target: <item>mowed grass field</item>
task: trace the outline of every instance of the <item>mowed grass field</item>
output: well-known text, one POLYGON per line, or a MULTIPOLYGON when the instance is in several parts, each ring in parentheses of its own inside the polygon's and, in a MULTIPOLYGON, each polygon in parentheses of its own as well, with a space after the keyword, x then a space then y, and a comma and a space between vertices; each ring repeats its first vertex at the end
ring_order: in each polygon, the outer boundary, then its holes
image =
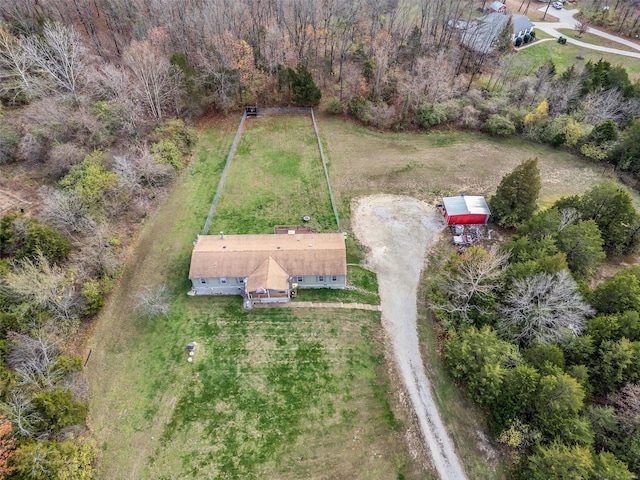
MULTIPOLYGON (((89 423, 101 449, 99 479, 261 478, 430 478, 421 455, 414 461, 405 443, 405 428, 411 423, 390 405, 388 367, 384 360, 383 332, 379 312, 324 309, 268 309, 243 312, 240 298, 187 297, 190 284, 187 278, 192 242, 203 226, 236 126, 229 122, 204 131, 195 157, 173 192, 143 228, 124 274, 95 327, 87 373, 91 388, 89 423), (168 316, 147 320, 134 314, 135 293, 165 283, 172 294, 172 309, 168 316), (193 364, 187 363, 186 343, 195 341, 198 345, 193 364)), ((377 302, 375 276, 362 269, 349 267, 354 280, 361 288, 359 301, 377 302)), ((295 144, 305 134, 298 129, 304 118, 292 117, 261 128, 289 131, 280 138, 295 144)), ((321 208, 331 211, 324 177, 318 176, 307 192, 321 208)), ((229 171, 228 185, 243 184, 236 177, 245 175, 243 168, 229 171)), ((288 182, 273 171, 270 182, 277 192, 288 182)), ((296 160, 299 171, 312 170, 307 154, 296 160)), ((245 188, 243 198, 251 203, 252 190, 245 188)), ((256 188, 259 195, 269 189, 264 185, 256 188)), ((281 175, 294 181, 286 167, 281 175)), ((220 227, 230 230, 233 223, 229 220, 220 227)), ((259 145, 265 131, 252 140, 259 145)), ((266 168, 255 158, 254 168, 266 168)), ((225 197, 227 209, 234 203, 225 197)), ((313 131, 309 120, 304 130, 313 131)))
POLYGON ((311 217, 309 224, 315 231, 337 231, 337 225, 332 211, 328 189, 312 124, 311 118, 306 116, 289 116, 285 117, 261 117, 248 119, 223 188, 210 231, 214 233, 221 231, 235 234, 252 233, 273 233, 273 225, 299 225, 305 215, 311 217))
MULTIPOLYGON (((539 42, 518 52, 516 55, 529 59, 535 67, 539 67, 551 59, 554 63, 558 72, 563 72, 571 65, 575 65, 579 67, 590 61, 595 64, 601 59, 606 61, 615 66, 620 65, 625 67, 632 81, 640 77, 640 63, 637 58, 592 50, 567 43, 563 45, 558 44, 556 40, 551 41, 539 42)), ((601 37, 593 38, 591 43, 586 41, 591 37, 585 37, 585 43, 602 44, 601 37)), ((539 38, 545 37, 540 34, 539 38)), ((615 48, 619 48, 618 47, 610 45, 615 48)))
POLYGON ((490 196, 494 193, 502 177, 528 158, 538 157, 542 181, 540 205, 547 206, 562 196, 581 193, 612 176, 614 172, 600 164, 585 161, 567 152, 513 138, 501 139, 473 133, 450 131, 426 134, 404 133, 381 133, 369 130, 329 117, 322 117, 319 128, 327 141, 326 152, 330 166, 332 186, 341 215, 341 221, 348 227, 350 200, 372 192, 410 195, 436 204, 442 196, 457 195, 461 193, 490 196))
MULTIPOLYGON (((86 370, 91 389, 89 422, 101 449, 99 479, 252 478, 347 478, 351 479, 434 478, 415 444, 416 434, 394 387, 379 313, 344 310, 272 309, 243 312, 239 298, 186 297, 191 244, 204 224, 239 118, 233 117, 204 129, 194 159, 167 199, 144 225, 119 283, 94 328, 90 359, 86 370), (135 293, 165 283, 172 295, 173 307, 168 317, 148 321, 134 314, 135 293), (186 363, 186 343, 198 342, 194 364, 186 363)), ((435 203, 442 194, 493 193, 502 176, 527 157, 538 156, 543 178, 543 203, 567 194, 580 193, 606 178, 608 171, 562 152, 515 140, 497 140, 480 135, 449 132, 430 134, 387 134, 370 131, 330 117, 321 117, 318 123, 329 159, 332 184, 344 225, 349 229, 350 201, 357 196, 380 192, 412 195, 435 203)), ((505 469, 482 435, 482 424, 444 374, 441 365, 436 362, 427 365, 435 386, 435 395, 471 479, 505 478, 505 469)), ((240 205, 252 205, 253 191, 266 198, 266 181, 249 187, 246 172, 267 168, 277 194, 298 180, 287 170, 269 169, 270 156, 262 161, 253 156, 253 166, 232 168, 218 210, 230 212, 240 205), (243 196, 234 201, 226 193, 244 187, 243 196)), ((247 133, 262 128, 243 149, 282 150, 285 143, 307 145, 305 118, 282 117, 248 125, 247 133), (264 132, 281 132, 283 140, 276 142, 264 132)), ((322 170, 314 178, 309 174, 310 196, 320 199, 315 208, 306 203, 303 213, 317 218, 332 218, 322 170)), ((270 222, 286 224, 302 215, 294 201, 270 222)), ((311 171, 316 149, 311 147, 295 162, 297 173, 311 171)), ((233 216, 214 220, 212 231, 233 232, 233 216)), ((354 275, 365 292, 375 290, 375 280, 363 271, 354 275)), ((434 358, 434 342, 423 342, 428 358, 434 358)), ((256 216, 246 208, 236 218, 248 221, 256 216)), ((352 259, 364 257, 351 238, 352 259)), ((255 223, 257 231, 271 231, 266 224, 255 223)), ((274 209, 279 208, 277 196, 270 200, 274 209)), ((322 228, 333 229, 328 219, 322 228)))

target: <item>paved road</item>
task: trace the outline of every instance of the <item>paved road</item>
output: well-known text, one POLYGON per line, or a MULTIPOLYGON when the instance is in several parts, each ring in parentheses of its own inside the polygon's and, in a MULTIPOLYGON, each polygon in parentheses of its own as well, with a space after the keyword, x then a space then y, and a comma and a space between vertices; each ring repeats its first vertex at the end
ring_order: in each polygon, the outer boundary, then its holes
MULTIPOLYGON (((620 37, 612 35, 600 30, 590 27, 588 32, 593 34, 625 45, 638 51, 635 52, 622 50, 586 43, 564 35, 557 31, 558 28, 563 29, 574 29, 576 22, 573 16, 580 12, 576 9, 570 10, 561 9, 557 10, 550 5, 546 14, 558 18, 560 22, 534 22, 535 28, 548 34, 556 38, 563 36, 567 38, 567 42, 585 48, 597 51, 627 56, 636 58, 640 58, 640 45, 620 37)), ((545 11, 546 5, 538 10, 545 11)))

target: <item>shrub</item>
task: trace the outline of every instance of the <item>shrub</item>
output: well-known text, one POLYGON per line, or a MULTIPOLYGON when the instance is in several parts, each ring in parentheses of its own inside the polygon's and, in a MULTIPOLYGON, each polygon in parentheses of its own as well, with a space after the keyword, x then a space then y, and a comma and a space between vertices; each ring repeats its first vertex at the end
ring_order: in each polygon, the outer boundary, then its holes
POLYGON ((21 161, 32 162, 37 162, 41 161, 46 149, 43 139, 40 136, 27 132, 22 138, 18 144, 16 155, 17 159, 21 161))
POLYGON ((368 100, 364 99, 360 97, 355 97, 350 100, 348 107, 350 115, 351 114, 366 125, 370 122, 370 111, 372 107, 372 103, 368 100))
POLYGON ((481 112, 472 105, 466 105, 463 109, 462 114, 461 121, 464 126, 468 128, 475 129, 479 128, 481 125, 481 112))
POLYGON ((523 40, 524 44, 528 44, 530 42, 531 38, 532 37, 528 34, 525 34, 523 40))
POLYGON ((335 114, 342 114, 343 112, 343 106, 341 100, 337 97, 334 96, 327 99, 326 110, 328 113, 335 114))
POLYGON ((104 166, 104 154, 99 151, 94 151, 79 165, 72 167, 68 174, 60 181, 60 186, 64 189, 75 191, 85 203, 96 208, 101 207, 102 202, 110 192, 114 190, 118 184, 118 175, 107 170, 104 166))
POLYGON ((168 164, 178 169, 183 168, 185 164, 183 155, 177 145, 172 141, 167 139, 163 139, 151 146, 151 152, 158 162, 168 164))
POLYGON ((9 163, 16 160, 16 152, 19 141, 18 135, 11 129, 5 126, 0 127, 0 164, 9 163))
POLYGON ((87 315, 93 315, 99 312, 104 305, 105 299, 99 282, 90 278, 82 284, 81 295, 84 306, 84 313, 87 315))
POLYGON ((371 120, 371 124, 377 127, 388 129, 397 123, 399 119, 397 108, 393 105, 388 105, 382 102, 372 106, 370 114, 371 120))
POLYGON ((146 286, 144 291, 137 294, 136 297, 136 309, 139 314, 149 319, 157 317, 161 315, 167 316, 171 307, 169 293, 165 285, 163 285, 154 289, 147 287, 146 286))
POLYGON ((87 406, 73 399, 71 392, 64 390, 56 390, 52 391, 46 391, 35 396, 34 401, 36 409, 41 415, 48 428, 58 430, 68 425, 81 424, 85 421, 87 413, 87 406))
POLYGON ((515 43, 515 47, 519 47, 521 46, 523 42, 521 37, 517 37, 519 38, 516 38, 515 43))
POLYGON ((530 32, 530 36, 532 40, 536 38, 536 34, 535 30, 533 30, 530 32))
POLYGON ((186 126, 182 119, 173 119, 165 122, 156 128, 151 135, 151 140, 154 142, 158 142, 164 139, 171 141, 174 145, 178 147, 180 151, 183 155, 189 155, 194 147, 197 140, 197 135, 194 130, 186 126))
POLYGON ((50 261, 58 261, 67 257, 71 249, 71 242, 55 230, 32 219, 27 218, 19 214, 4 215, 0 220, 0 255, 14 257, 18 259, 36 259, 40 254, 50 261))
POLYGON ((488 118, 483 127, 485 131, 493 135, 502 136, 508 136, 514 134, 516 130, 514 123, 508 118, 497 114, 493 114, 488 118))
POLYGON ((437 104, 435 105, 425 105, 419 108, 416 114, 416 122, 419 127, 425 129, 442 123, 447 120, 447 113, 446 108, 442 105, 437 104))

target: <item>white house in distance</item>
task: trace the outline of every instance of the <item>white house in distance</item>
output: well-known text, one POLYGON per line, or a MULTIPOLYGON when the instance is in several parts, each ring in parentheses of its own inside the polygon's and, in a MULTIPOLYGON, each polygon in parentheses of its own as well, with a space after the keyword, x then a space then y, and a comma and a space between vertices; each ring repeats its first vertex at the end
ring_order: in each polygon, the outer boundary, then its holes
POLYGON ((510 15, 494 12, 479 18, 463 27, 462 40, 462 44, 466 47, 479 53, 484 54, 491 52, 497 48, 500 35, 506 27, 510 18, 512 22, 513 30, 511 36, 511 41, 515 45, 518 38, 524 39, 525 35, 530 34, 534 31, 535 26, 526 15, 516 14, 510 15))
POLYGON ((307 233, 236 235, 226 235, 222 233, 218 235, 199 235, 193 249, 189 275, 193 285, 189 295, 243 295, 247 306, 257 303, 271 303, 288 302, 294 288, 327 288, 344 289, 346 285, 346 248, 344 235, 340 233, 307 233))

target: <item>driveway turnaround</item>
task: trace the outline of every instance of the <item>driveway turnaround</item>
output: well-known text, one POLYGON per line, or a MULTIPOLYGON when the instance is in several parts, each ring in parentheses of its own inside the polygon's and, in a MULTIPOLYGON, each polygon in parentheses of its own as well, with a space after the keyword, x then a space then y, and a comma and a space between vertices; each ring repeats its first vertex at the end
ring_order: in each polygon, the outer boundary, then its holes
POLYGON ((464 480, 466 476, 432 396, 430 385, 425 373, 420 353, 417 330, 417 290, 426 254, 444 226, 443 218, 432 206, 410 197, 387 195, 375 195, 356 200, 352 206, 353 231, 359 241, 368 248, 367 265, 377 273, 382 312, 382 321, 391 343, 391 348, 406 391, 410 399, 428 452, 441 480, 464 480))

